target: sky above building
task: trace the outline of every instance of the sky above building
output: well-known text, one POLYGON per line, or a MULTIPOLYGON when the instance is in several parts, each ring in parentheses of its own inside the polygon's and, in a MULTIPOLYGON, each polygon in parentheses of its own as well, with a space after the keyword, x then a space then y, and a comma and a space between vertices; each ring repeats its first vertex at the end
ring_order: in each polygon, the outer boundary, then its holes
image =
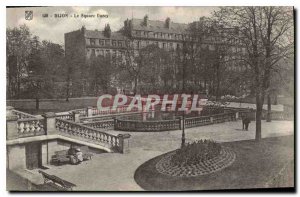
POLYGON ((42 40, 49 40, 55 43, 64 45, 64 33, 77 30, 84 25, 87 29, 92 30, 99 29, 101 32, 104 28, 105 24, 109 23, 111 27, 112 31, 118 31, 124 24, 124 20, 132 18, 143 18, 146 14, 149 16, 149 20, 164 20, 169 16, 173 22, 184 23, 189 23, 196 20, 203 16, 210 16, 213 11, 219 9, 216 7, 26 7, 21 7, 19 8, 7 8, 6 12, 7 27, 11 28, 26 24, 30 29, 32 34, 38 36, 42 40), (25 20, 25 11, 32 11, 33 15, 32 20, 25 20), (91 17, 83 17, 83 15, 88 15, 91 17), (48 17, 44 16, 48 13, 48 17), (67 18, 65 14, 68 14, 67 18))

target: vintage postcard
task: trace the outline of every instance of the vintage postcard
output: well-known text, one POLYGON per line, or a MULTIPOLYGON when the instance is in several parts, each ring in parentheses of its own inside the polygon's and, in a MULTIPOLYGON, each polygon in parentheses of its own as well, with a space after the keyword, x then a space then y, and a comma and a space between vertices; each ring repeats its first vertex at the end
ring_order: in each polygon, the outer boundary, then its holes
POLYGON ((6 17, 6 187, 8 191, 214 191, 246 190, 250 189, 271 191, 276 190, 295 191, 294 98, 294 8, 270 6, 253 7, 91 7, 6 7, 6 17))

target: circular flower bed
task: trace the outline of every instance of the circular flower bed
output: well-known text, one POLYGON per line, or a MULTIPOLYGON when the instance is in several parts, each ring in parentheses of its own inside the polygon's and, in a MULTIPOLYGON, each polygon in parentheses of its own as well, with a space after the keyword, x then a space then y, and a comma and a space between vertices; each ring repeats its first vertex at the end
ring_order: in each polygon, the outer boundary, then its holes
POLYGON ((216 143, 216 142, 205 140, 206 141, 201 141, 190 144, 174 152, 172 152, 164 156, 161 160, 156 163, 156 169, 159 173, 168 175, 172 176, 187 177, 198 176, 207 174, 215 172, 225 168, 229 166, 234 162, 235 158, 235 153, 231 150, 216 143))

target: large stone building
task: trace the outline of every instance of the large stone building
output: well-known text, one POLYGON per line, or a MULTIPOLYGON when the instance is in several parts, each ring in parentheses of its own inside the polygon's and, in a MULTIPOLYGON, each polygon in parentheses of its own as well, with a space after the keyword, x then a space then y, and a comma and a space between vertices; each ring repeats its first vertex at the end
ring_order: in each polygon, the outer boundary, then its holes
MULTIPOLYGON (((223 49, 226 53, 225 58, 231 58, 236 54, 243 54, 245 52, 240 42, 238 29, 234 28, 225 28, 222 26, 214 26, 213 22, 208 18, 203 17, 198 21, 193 22, 189 24, 179 23, 175 23, 168 16, 164 21, 150 20, 147 15, 142 19, 128 19, 124 21, 124 25, 118 32, 112 32, 108 23, 103 31, 95 30, 88 30, 84 27, 78 30, 71 32, 65 34, 65 50, 67 63, 72 74, 69 79, 70 91, 70 96, 78 96, 85 95, 89 83, 85 80, 88 78, 87 67, 87 61, 93 56, 123 56, 130 45, 135 51, 150 45, 154 44, 161 48, 170 51, 175 51, 183 48, 185 43, 192 43, 192 47, 197 47, 206 48, 211 51, 217 50, 226 45, 223 49), (232 52, 230 55, 228 52, 232 52)), ((239 65, 230 64, 227 69, 234 70, 242 70, 239 65)))

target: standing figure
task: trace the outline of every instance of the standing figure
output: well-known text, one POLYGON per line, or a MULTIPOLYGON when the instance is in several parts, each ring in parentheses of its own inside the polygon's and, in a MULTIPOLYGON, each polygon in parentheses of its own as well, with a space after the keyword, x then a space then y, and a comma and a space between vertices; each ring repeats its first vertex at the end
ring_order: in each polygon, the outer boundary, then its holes
POLYGON ((244 130, 248 131, 248 127, 250 123, 251 122, 249 117, 246 115, 246 116, 242 118, 243 130, 246 129, 244 130))

